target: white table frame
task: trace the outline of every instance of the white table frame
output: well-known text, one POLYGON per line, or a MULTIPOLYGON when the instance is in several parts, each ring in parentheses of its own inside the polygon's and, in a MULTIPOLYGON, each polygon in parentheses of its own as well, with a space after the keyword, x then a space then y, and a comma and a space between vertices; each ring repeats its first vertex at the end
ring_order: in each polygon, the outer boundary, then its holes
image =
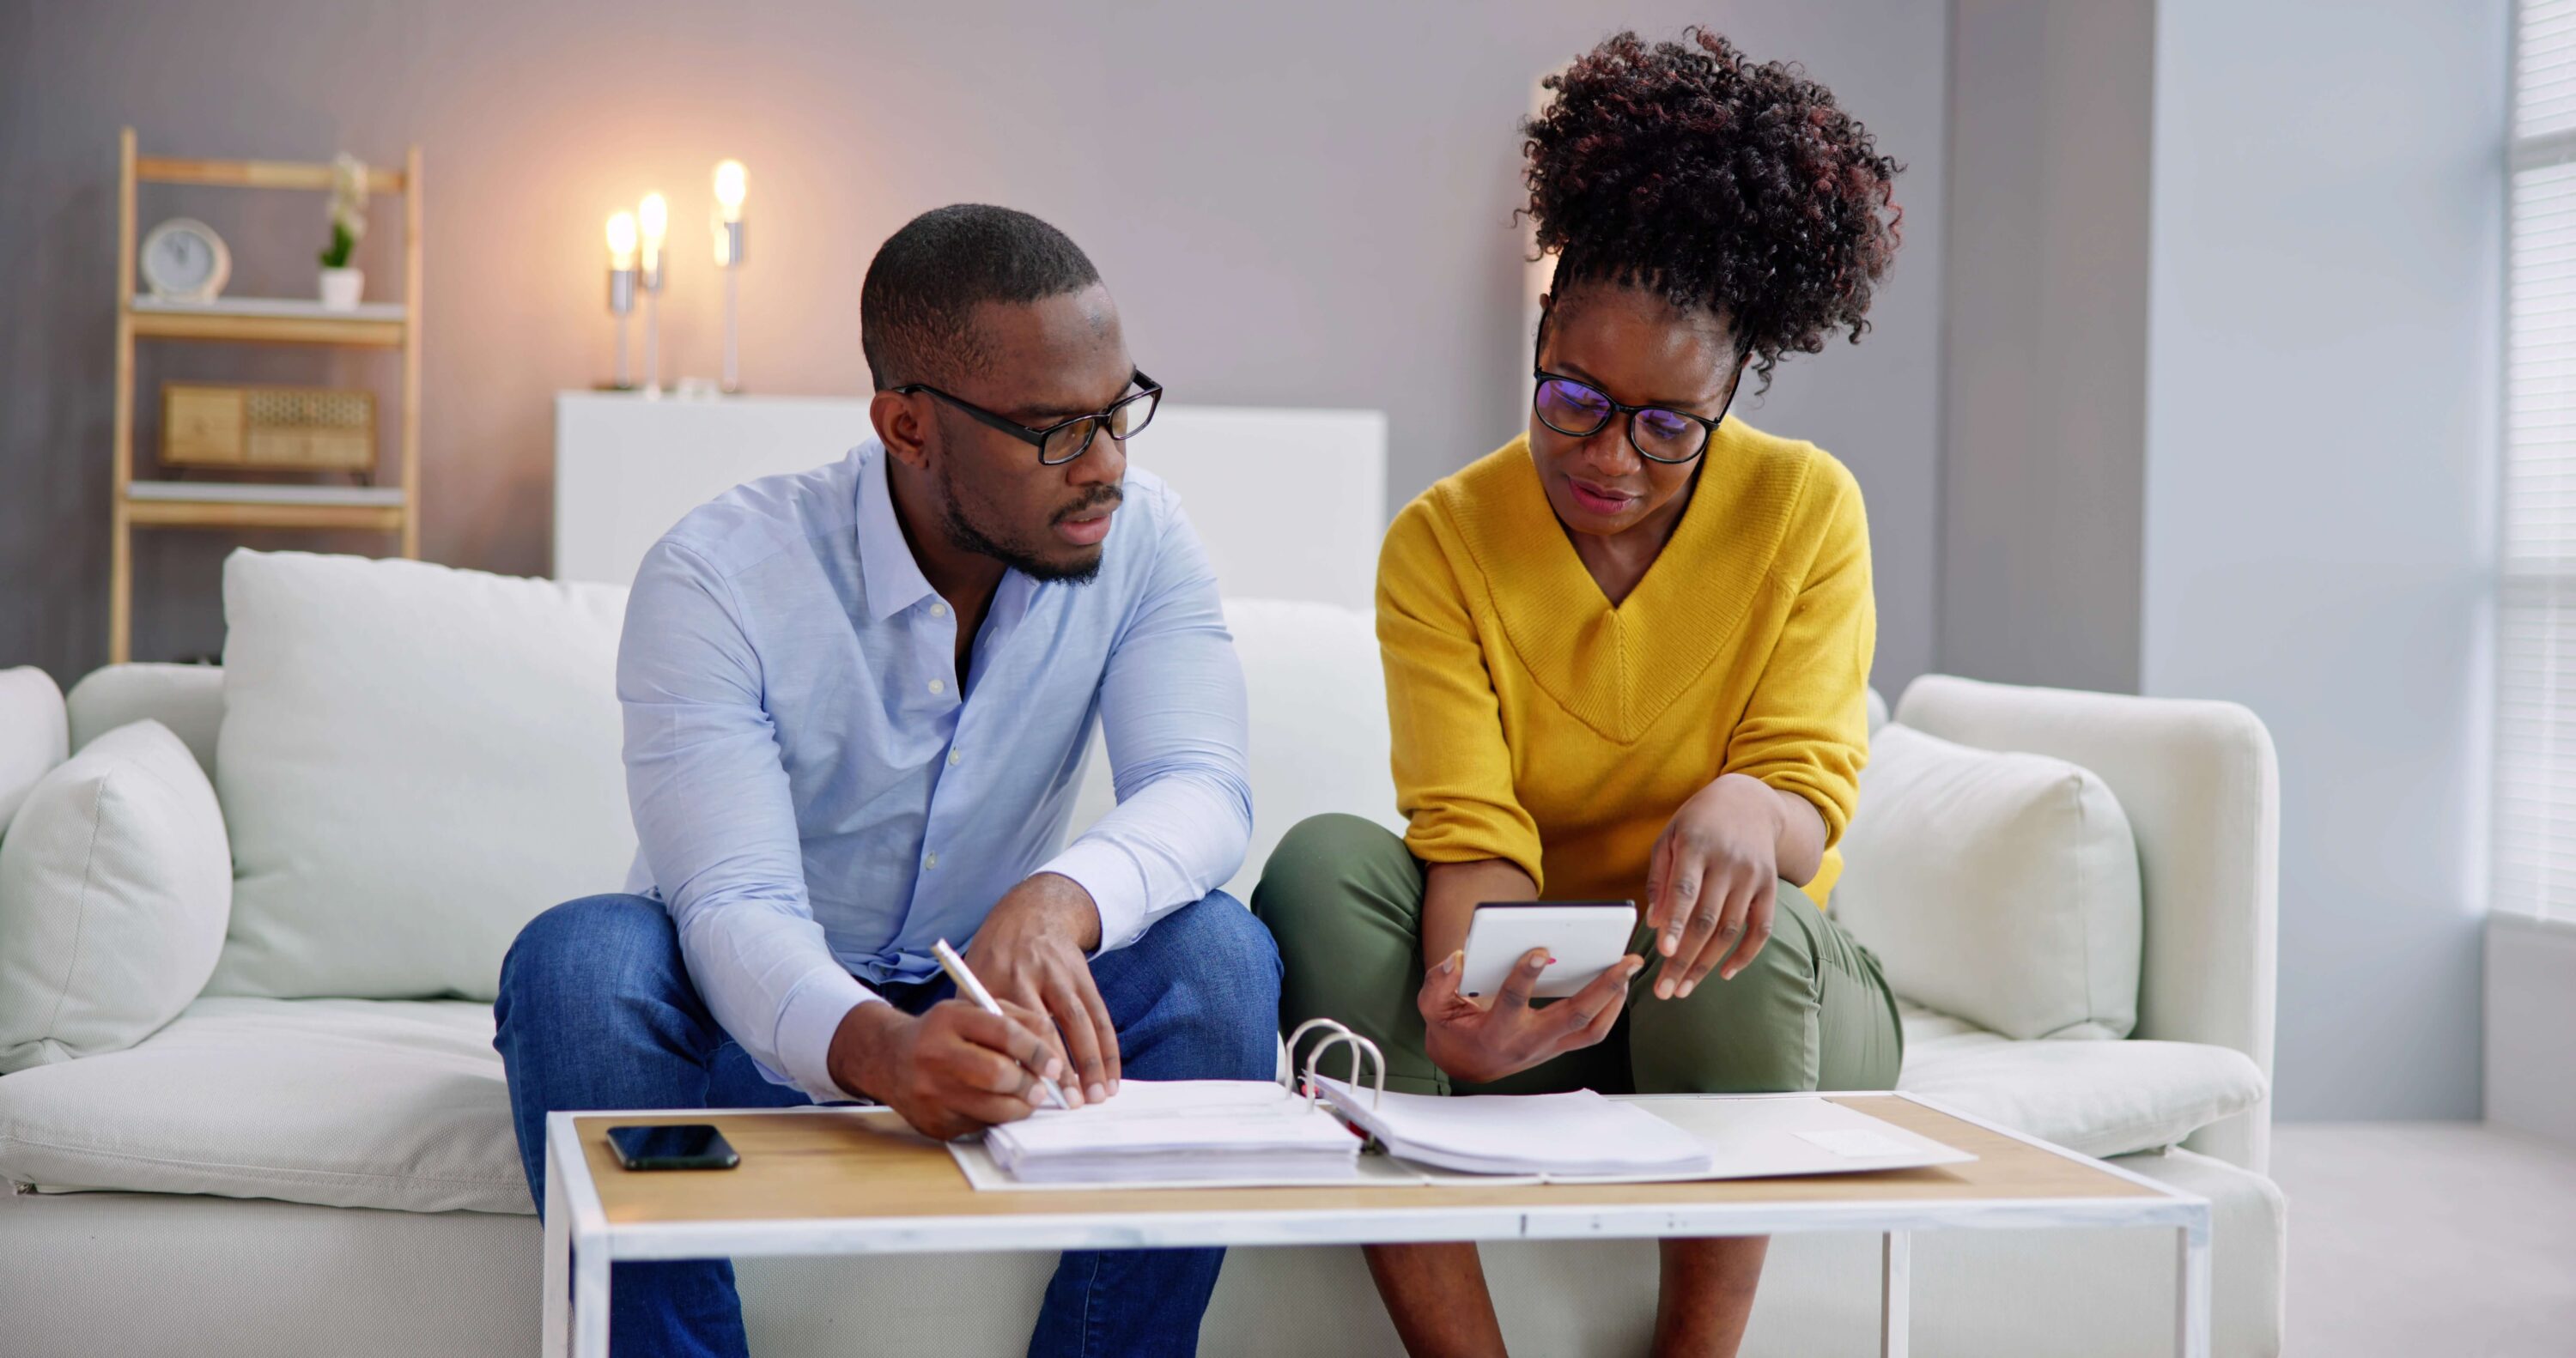
MULTIPOLYGON (((1263 1213, 1064 1214, 617 1223, 608 1222, 575 1129, 576 1117, 662 1115, 643 1112, 558 1112, 547 1115, 542 1337, 544 1358, 605 1358, 607 1353, 611 1261, 1083 1249, 1744 1236, 1843 1231, 1877 1232, 1882 1240, 1880 1352, 1884 1358, 1903 1358, 1909 1351, 1912 1234, 1929 1229, 2163 1228, 2175 1231, 2177 1279, 2174 1349, 2179 1358, 2209 1358, 2211 1323, 2211 1209, 2208 1200, 1913 1094, 1894 1092, 1916 1104, 2151 1190, 2136 1197, 1782 1202, 1540 1207, 1411 1205, 1376 1209, 1300 1209, 1263 1213)), ((829 1109, 705 1110, 735 1116, 811 1116, 829 1109)))

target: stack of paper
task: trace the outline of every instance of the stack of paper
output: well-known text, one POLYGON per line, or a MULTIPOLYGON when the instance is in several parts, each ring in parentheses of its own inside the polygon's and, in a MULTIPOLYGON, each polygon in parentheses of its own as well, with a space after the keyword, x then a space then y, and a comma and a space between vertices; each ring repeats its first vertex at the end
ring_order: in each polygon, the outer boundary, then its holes
POLYGON ((1047 1110, 988 1131, 984 1147, 994 1162, 1014 1178, 1025 1183, 1132 1183, 1172 1179, 1177 1168, 1198 1179, 1288 1181, 1349 1179, 1362 1143, 1336 1117, 1276 1083, 1244 1081, 1129 1081, 1109 1100, 1067 1111, 1047 1110))
POLYGON ((1443 1097, 1362 1090, 1329 1078, 1319 1078, 1320 1088, 1338 1110, 1403 1160, 1470 1173, 1508 1175, 1699 1177, 1712 1168, 1711 1147, 1698 1137, 1632 1103, 1612 1100, 1590 1090, 1548 1095, 1443 1097))

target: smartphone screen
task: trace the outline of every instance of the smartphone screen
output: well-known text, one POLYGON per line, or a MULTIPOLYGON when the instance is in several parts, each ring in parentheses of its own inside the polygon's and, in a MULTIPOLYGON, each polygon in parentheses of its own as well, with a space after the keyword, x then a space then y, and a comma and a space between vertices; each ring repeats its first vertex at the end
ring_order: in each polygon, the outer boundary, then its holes
POLYGON ((622 1126, 609 1128, 608 1135, 625 1168, 635 1170, 719 1169, 737 1167, 740 1158, 713 1124, 680 1124, 659 1126, 622 1126))

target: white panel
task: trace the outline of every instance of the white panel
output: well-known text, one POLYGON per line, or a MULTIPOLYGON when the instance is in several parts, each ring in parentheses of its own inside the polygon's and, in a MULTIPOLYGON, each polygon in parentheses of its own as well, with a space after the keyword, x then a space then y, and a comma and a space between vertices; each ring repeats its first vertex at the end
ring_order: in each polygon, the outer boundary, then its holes
MULTIPOLYGON (((2576 165, 2557 165, 2518 172, 2512 186, 2504 494, 2503 587, 2499 617, 2492 904, 2500 910, 2576 918, 2576 165)), ((2576 80, 2576 45, 2552 58, 2576 80)), ((2529 37, 2535 6, 2525 9, 2526 42, 2529 37)), ((2523 65, 2543 58, 2525 47, 2523 65)))
POLYGON ((2576 128, 2576 0, 2524 0, 2517 14, 2515 135, 2527 138, 2576 128))
MULTIPOLYGON (((1178 489, 1228 596, 1307 600, 1370 608, 1378 544, 1385 524, 1386 419, 1380 412, 1166 406, 1130 447, 1131 458, 1178 489)), ((566 392, 558 394, 554 574, 557 579, 629 584, 645 550, 689 510, 743 481, 836 461, 871 432, 863 398, 738 397, 717 401, 657 400, 628 395, 566 392)))

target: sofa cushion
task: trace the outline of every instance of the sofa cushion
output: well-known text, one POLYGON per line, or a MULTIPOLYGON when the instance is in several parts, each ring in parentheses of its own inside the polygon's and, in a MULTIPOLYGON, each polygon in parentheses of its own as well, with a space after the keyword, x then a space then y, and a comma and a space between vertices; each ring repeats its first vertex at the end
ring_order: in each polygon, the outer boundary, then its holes
POLYGON ((1899 1088, 2088 1155, 2107 1157, 2177 1145, 2192 1132, 2254 1106, 2266 1093, 2265 1077, 2246 1055, 2228 1047, 2173 1041, 2015 1041, 1960 1019, 1907 1003, 1903 1008, 1905 1050, 1899 1088))
POLYGON ((16 811, 36 782, 68 756, 68 727, 63 695, 49 674, 30 665, 0 671, 0 833, 5 833, 16 811))
POLYGON ((156 1032, 196 998, 211 972, 225 935, 233 884, 225 829, 211 785, 190 751, 162 724, 146 719, 104 734, 37 783, 0 846, 0 1072, 123 1050, 156 1032))
MULTIPOLYGON (((1244 863, 1224 889, 1247 901, 1272 850, 1291 827, 1308 817, 1330 811, 1360 815, 1401 833, 1403 821, 1396 815, 1383 680, 1372 614, 1331 604, 1289 600, 1227 599, 1224 614, 1245 674, 1252 735, 1247 759, 1256 816, 1244 863)), ((1077 834, 1115 806, 1112 777, 1101 736, 1095 728, 1070 823, 1077 834)))
POLYGON ((188 1193, 424 1212, 459 1210, 531 1214, 533 1207, 517 1152, 490 1008, 478 1003, 206 998, 150 1039, 127 1051, 42 1067, 0 1078, 0 1178, 43 1188, 188 1193))
POLYGON ((1976 750, 1891 722, 1877 731, 1860 784, 1860 809, 1843 843, 1845 870, 1832 899, 1835 917, 1879 957, 1897 994, 2011 1037, 2121 1038, 2135 1025, 2141 961, 2142 899, 2136 846, 2120 803, 2100 778, 2072 763, 2043 755, 1976 750))
POLYGON ((218 743, 217 786, 232 836, 237 878, 231 932, 209 992, 277 997, 492 998, 502 957, 521 926, 544 908, 621 882, 636 850, 620 759, 621 713, 612 684, 625 590, 487 575, 407 561, 236 551, 225 563, 225 708, 218 743))

